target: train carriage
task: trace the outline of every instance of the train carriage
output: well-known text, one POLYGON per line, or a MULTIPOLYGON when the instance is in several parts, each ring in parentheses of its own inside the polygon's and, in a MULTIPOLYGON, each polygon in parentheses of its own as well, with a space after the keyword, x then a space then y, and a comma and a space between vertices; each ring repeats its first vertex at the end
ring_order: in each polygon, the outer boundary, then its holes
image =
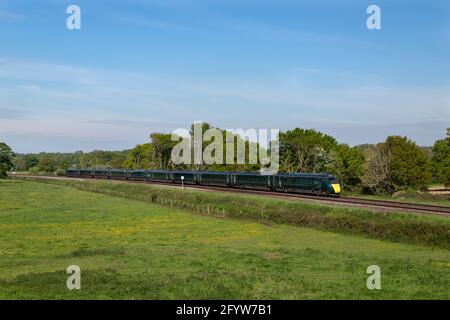
POLYGON ((227 172, 209 172, 205 171, 203 172, 199 172, 197 173, 197 177, 196 179, 199 184, 204 185, 230 186, 231 182, 231 174, 227 172))
POLYGON ((148 171, 148 180, 151 181, 155 181, 170 182, 171 180, 170 175, 170 171, 160 170, 150 170, 152 171, 148 171))
POLYGON ((124 180, 128 178, 127 174, 127 170, 110 170, 109 173, 110 178, 113 179, 124 179, 124 180))
POLYGON ((231 184, 233 187, 240 188, 267 189, 271 189, 272 183, 272 176, 266 175, 262 175, 258 173, 247 173, 243 172, 241 173, 231 173, 230 176, 231 180, 231 184))
POLYGON ((92 178, 93 176, 93 171, 90 169, 82 169, 80 170, 79 171, 79 176, 81 177, 85 177, 85 178, 87 177, 92 178))
POLYGON ((66 170, 66 175, 69 177, 78 177, 80 175, 79 170, 75 169, 70 169, 66 170))
POLYGON ((196 182, 196 173, 193 171, 172 171, 171 174, 171 181, 175 183, 182 183, 182 181, 181 177, 183 177, 183 183, 191 184, 195 184, 196 182))
POLYGON ((109 170, 100 169, 96 169, 94 170, 93 171, 93 177, 95 178, 99 178, 108 179, 109 177, 109 170))
POLYGON ((145 170, 134 170, 128 172, 128 178, 129 180, 144 181, 148 180, 149 176, 148 172, 145 170))

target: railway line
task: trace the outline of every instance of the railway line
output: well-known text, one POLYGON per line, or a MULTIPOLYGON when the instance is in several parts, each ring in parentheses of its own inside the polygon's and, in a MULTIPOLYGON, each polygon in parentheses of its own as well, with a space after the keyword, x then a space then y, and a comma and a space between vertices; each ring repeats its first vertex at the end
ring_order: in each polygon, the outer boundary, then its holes
MULTIPOLYGON (((240 188, 230 188, 218 186, 206 186, 202 185, 184 184, 185 189, 194 189, 210 191, 218 191, 237 194, 246 194, 253 195, 268 196, 273 198, 296 199, 319 203, 334 204, 359 207, 366 207, 378 209, 384 211, 404 211, 425 214, 431 214, 445 216, 450 216, 450 206, 442 206, 423 204, 384 200, 377 200, 343 196, 339 197, 323 197, 312 195, 278 192, 263 190, 252 190, 240 188)), ((69 177, 22 175, 15 175, 18 177, 25 177, 43 179, 68 180, 106 180, 98 178, 86 178, 76 177, 78 178, 69 177)), ((132 183, 181 187, 181 185, 168 182, 164 182, 129 180, 113 180, 125 183, 132 183)))

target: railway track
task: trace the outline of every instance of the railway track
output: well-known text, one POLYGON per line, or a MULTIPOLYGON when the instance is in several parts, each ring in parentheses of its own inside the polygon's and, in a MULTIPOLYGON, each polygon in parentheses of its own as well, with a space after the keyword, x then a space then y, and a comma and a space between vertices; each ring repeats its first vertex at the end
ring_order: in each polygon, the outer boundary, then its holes
MULTIPOLYGON (((299 199, 323 203, 346 205, 377 208, 390 211, 399 210, 418 213, 431 214, 446 216, 450 216, 450 206, 442 206, 422 204, 394 201, 368 199, 352 197, 322 197, 311 195, 278 192, 263 190, 252 190, 240 188, 233 188, 217 186, 204 186, 188 184, 185 184, 185 188, 194 189, 215 191, 219 191, 238 194, 246 194, 268 196, 278 198, 299 199)), ((114 181, 123 181, 121 182, 148 184, 168 186, 179 186, 179 184, 175 184, 168 182, 153 182, 134 180, 130 180, 114 179, 114 181)), ((24 177, 48 179, 71 180, 83 180, 96 179, 94 178, 76 178, 66 177, 44 176, 16 175, 19 177, 24 177)), ((101 180, 105 179, 97 179, 101 180)))

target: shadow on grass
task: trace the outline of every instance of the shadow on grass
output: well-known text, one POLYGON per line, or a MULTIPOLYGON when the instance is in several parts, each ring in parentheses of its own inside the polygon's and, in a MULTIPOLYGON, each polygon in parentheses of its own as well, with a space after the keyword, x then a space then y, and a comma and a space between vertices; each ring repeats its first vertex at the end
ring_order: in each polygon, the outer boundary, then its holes
POLYGON ((110 268, 90 270, 81 270, 81 290, 69 290, 65 284, 70 275, 63 271, 39 273, 31 273, 19 276, 11 280, 0 280, 0 286, 2 290, 1 296, 5 299, 206 299, 245 298, 253 290, 254 276, 248 276, 241 279, 234 279, 226 277, 215 271, 204 271, 189 275, 167 274, 157 276, 143 272, 132 276, 122 274, 110 268))
POLYGON ((20 180, 4 179, 0 179, 0 186, 5 185, 19 184, 26 183, 26 181, 20 180))
POLYGON ((122 247, 110 247, 104 248, 92 249, 85 247, 80 247, 78 249, 67 254, 59 255, 58 257, 64 258, 71 257, 77 257, 94 256, 98 255, 109 256, 124 256, 125 254, 125 249, 122 247))

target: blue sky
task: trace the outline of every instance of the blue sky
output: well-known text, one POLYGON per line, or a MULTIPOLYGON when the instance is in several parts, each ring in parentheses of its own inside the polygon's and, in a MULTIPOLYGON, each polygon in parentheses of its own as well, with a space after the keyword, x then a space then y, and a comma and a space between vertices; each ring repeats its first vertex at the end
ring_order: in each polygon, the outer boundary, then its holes
POLYGON ((220 128, 315 128, 351 145, 382 142, 387 135, 407 135, 421 145, 429 145, 445 135, 445 128, 450 126, 450 5, 448 1, 397 1, 251 0, 159 0, 155 1, 133 0, 122 1, 0 0, 0 138, 19 152, 66 151, 101 149, 124 149, 148 141, 148 134, 155 131, 169 132, 178 128, 188 128, 193 121, 207 121, 220 128), (372 4, 380 5, 382 30, 366 29, 366 8, 372 4), (66 9, 71 3, 81 7, 81 30, 68 30, 66 9))

